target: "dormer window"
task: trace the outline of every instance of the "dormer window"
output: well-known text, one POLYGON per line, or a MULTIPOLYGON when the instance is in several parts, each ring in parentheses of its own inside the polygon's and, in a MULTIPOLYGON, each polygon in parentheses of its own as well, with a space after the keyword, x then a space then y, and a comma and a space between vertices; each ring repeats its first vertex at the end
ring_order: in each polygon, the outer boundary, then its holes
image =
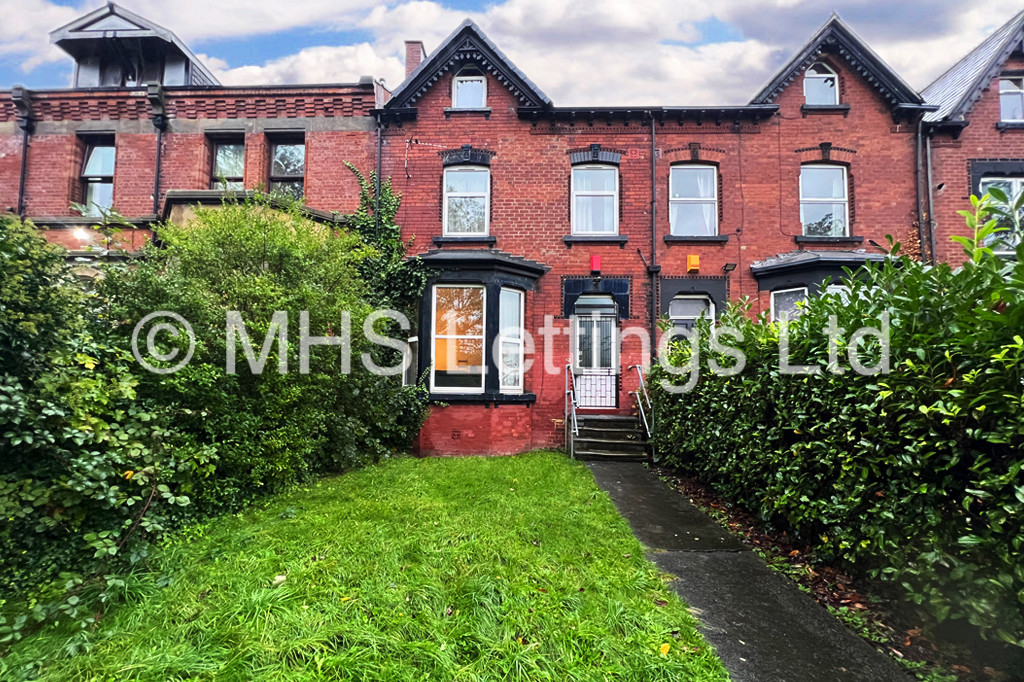
POLYGON ((452 107, 458 109, 482 109, 486 107, 486 80, 484 74, 478 68, 470 66, 462 69, 453 79, 452 94, 452 107))
POLYGON ((1001 121, 1008 122, 1024 122, 1024 78, 1001 78, 1000 83, 1000 89, 1001 121))
POLYGON ((832 69, 823 63, 817 62, 807 69, 804 76, 804 88, 805 104, 813 106, 837 106, 839 102, 838 76, 832 69))

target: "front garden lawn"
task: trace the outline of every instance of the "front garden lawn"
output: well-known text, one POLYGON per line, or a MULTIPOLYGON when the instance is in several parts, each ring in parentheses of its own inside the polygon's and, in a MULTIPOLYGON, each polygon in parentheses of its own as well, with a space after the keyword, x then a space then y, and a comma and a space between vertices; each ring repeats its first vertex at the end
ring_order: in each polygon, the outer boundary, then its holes
POLYGON ((65 652, 71 630, 54 627, 24 639, 0 660, 0 679, 33 678, 29 665, 42 680, 81 680, 463 680, 723 680, 727 677, 717 657, 698 635, 686 607, 666 586, 664 576, 643 557, 643 548, 584 466, 552 452, 504 458, 400 459, 319 482, 273 500, 267 507, 214 521, 186 534, 163 551, 153 570, 131 581, 128 601, 101 618, 89 635, 91 648, 70 658, 65 652))

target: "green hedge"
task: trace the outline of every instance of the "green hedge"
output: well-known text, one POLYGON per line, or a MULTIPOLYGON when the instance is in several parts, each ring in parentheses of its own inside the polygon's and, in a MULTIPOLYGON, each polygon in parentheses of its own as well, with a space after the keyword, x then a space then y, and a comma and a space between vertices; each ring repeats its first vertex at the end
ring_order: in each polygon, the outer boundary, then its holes
MULTIPOLYGON (((35 620, 69 617, 85 625, 102 605, 125 594, 124 574, 169 533, 201 517, 233 510, 323 472, 340 471, 406 452, 426 416, 425 389, 367 373, 360 362, 360 352, 369 351, 381 365, 394 364, 395 356, 368 346, 360 331, 369 311, 388 302, 364 280, 367 261, 404 276, 407 286, 393 290, 394 297, 415 298, 420 279, 404 270, 401 244, 390 243, 397 200, 385 184, 385 237, 364 236, 365 212, 353 233, 312 223, 297 205, 283 210, 263 197, 199 211, 188 227, 162 226, 160 247, 150 244, 143 259, 104 269, 104 277, 87 288, 74 280, 61 252, 14 217, 0 217, 0 505, 0 643, 13 640, 35 620), (174 311, 189 321, 196 335, 195 353, 186 367, 173 374, 149 373, 131 355, 131 336, 137 322, 152 311, 174 311), (289 313, 288 374, 279 374, 276 345, 261 376, 253 375, 240 346, 236 375, 225 372, 227 311, 239 311, 258 354, 274 311, 289 313), (309 311, 310 335, 321 336, 338 331, 344 310, 352 313, 352 374, 342 374, 337 347, 312 349, 309 373, 299 372, 299 311, 309 311)), ((187 350, 187 337, 156 336, 162 350, 187 350)))
MULTIPOLYGON (((662 460, 695 476, 776 527, 794 532, 825 560, 838 562, 855 572, 890 581, 939 619, 965 618, 988 634, 1024 647, 1024 474, 1024 264, 1024 247, 1009 264, 969 242, 970 262, 955 270, 946 265, 930 267, 896 254, 864 275, 845 280, 850 296, 832 294, 808 301, 799 318, 789 323, 790 362, 821 365, 823 372, 815 376, 784 375, 779 370, 780 325, 750 318, 743 306, 730 307, 718 326, 739 329, 744 340, 721 337, 722 342, 745 351, 747 367, 735 377, 709 373, 706 360, 715 356, 727 368, 733 361, 708 347, 709 327, 702 325, 702 373, 688 394, 663 389, 684 386, 689 376, 673 376, 663 368, 652 369, 658 451, 662 460), (845 359, 851 333, 862 326, 880 326, 884 314, 889 315, 891 372, 867 377, 854 374, 845 359), (844 330, 837 349, 844 375, 829 373, 828 326, 831 315, 844 330)), ((672 345, 672 364, 684 367, 693 358, 690 345, 672 345)), ((880 344, 870 341, 862 346, 867 366, 880 357, 880 344)), ((979 244, 988 230, 979 228, 979 244)))

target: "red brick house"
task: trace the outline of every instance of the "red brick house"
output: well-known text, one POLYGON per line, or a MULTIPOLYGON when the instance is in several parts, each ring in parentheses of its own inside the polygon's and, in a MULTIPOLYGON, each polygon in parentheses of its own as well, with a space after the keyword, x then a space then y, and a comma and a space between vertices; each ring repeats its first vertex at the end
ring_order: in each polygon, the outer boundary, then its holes
MULTIPOLYGON (((111 4, 53 33, 53 40, 76 59, 76 84, 70 89, 0 93, 0 205, 50 228, 50 238, 78 251, 93 219, 71 211, 72 202, 112 206, 139 228, 123 236, 122 248, 137 248, 150 226, 190 203, 218 200, 221 189, 266 186, 300 196, 320 220, 355 208, 359 189, 341 160, 367 171, 379 166, 403 197, 399 224, 432 275, 416 323, 415 368, 423 369, 436 403, 419 440, 423 454, 513 453, 563 442, 567 365, 572 367, 581 414, 632 416, 639 372, 653 352, 642 341, 664 316, 681 326, 721 312, 729 300, 750 298, 754 314, 786 311, 849 268, 880 257, 886 234, 895 236, 911 254, 932 257, 931 241, 956 228, 959 217, 936 196, 934 225, 927 222, 929 187, 964 182, 962 165, 946 161, 938 141, 971 131, 949 117, 956 113, 914 91, 837 17, 833 16, 746 106, 559 107, 468 20, 428 56, 421 43, 407 43, 407 79, 391 93, 368 77, 355 84, 244 88, 222 86, 171 32, 111 4), (142 48, 113 50, 116 41, 142 48)), ((1020 16, 995 49, 1020 68, 1020 16)), ((1001 156, 987 147, 1014 133, 1004 126, 979 142, 978 159, 1001 156)))

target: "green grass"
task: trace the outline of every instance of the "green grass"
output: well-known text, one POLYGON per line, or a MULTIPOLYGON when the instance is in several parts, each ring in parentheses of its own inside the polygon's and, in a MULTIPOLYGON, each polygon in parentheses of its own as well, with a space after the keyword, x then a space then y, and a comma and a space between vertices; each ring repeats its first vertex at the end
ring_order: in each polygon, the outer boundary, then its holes
POLYGON ((55 626, 20 641, 0 663, 0 679, 20 679, 29 665, 41 679, 68 682, 79 680, 531 680, 725 680, 727 675, 711 649, 702 641, 684 604, 666 586, 666 577, 643 557, 643 548, 584 466, 551 452, 508 458, 401 459, 327 480, 278 498, 264 508, 217 520, 184 536, 164 551, 155 570, 133 580, 130 602, 113 610, 89 632, 90 649, 73 657, 65 653, 71 630, 55 626), (275 576, 287 576, 274 588, 275 576))

